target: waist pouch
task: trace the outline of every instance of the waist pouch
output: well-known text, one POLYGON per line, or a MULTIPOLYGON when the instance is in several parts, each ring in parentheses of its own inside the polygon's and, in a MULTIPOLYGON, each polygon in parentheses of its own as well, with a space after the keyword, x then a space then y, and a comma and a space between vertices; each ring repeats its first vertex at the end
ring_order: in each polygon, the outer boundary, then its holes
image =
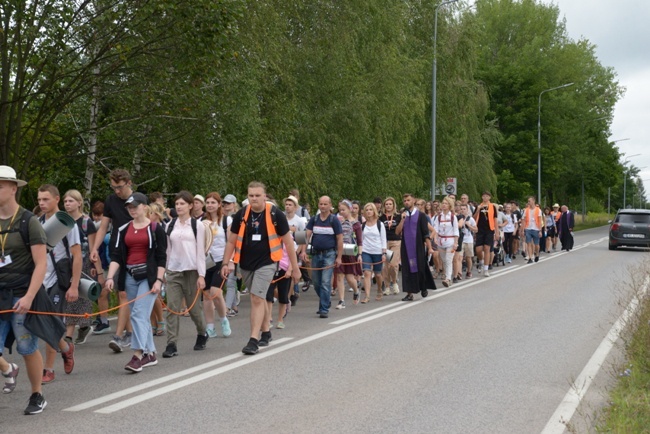
POLYGON ((139 281, 147 279, 148 269, 147 264, 139 264, 141 265, 136 265, 128 269, 128 273, 132 276, 134 280, 139 281))

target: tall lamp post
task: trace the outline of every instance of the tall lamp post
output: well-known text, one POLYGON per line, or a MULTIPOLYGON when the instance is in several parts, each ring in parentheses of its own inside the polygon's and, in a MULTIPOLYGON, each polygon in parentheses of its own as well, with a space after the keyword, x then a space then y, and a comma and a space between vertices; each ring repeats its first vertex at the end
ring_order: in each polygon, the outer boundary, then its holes
POLYGON ((437 16, 439 8, 448 4, 455 2, 459 0, 447 0, 439 4, 435 7, 434 20, 434 42, 433 65, 432 92, 432 158, 431 191, 432 200, 435 200, 436 192, 435 188, 436 168, 436 129, 437 107, 437 30, 437 16))
POLYGON ((538 111, 538 193, 537 197, 538 203, 542 204, 541 199, 541 107, 542 95, 545 93, 564 88, 571 86, 575 83, 571 82, 560 86, 544 90, 539 94, 538 111))
POLYGON ((626 157, 623 163, 624 167, 625 167, 624 174, 624 184, 623 205, 624 210, 626 207, 626 183, 628 172, 629 172, 627 166, 628 160, 633 157, 639 156, 642 154, 633 154, 633 155, 626 157))

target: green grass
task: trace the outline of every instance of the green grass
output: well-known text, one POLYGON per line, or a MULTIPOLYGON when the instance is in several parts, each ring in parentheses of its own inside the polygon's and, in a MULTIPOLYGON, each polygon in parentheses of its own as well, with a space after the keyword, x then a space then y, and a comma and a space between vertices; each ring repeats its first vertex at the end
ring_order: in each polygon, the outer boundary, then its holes
POLYGON ((610 405, 604 412, 598 427, 598 432, 617 433, 650 433, 650 298, 646 297, 643 301, 636 319, 632 325, 631 336, 626 342, 626 348, 627 365, 620 368, 621 373, 629 368, 629 376, 621 376, 617 385, 610 395, 610 405))
POLYGON ((574 230, 577 231, 608 225, 608 220, 613 219, 614 215, 609 215, 606 213, 592 213, 588 213, 584 222, 581 214, 575 214, 575 225, 574 230))

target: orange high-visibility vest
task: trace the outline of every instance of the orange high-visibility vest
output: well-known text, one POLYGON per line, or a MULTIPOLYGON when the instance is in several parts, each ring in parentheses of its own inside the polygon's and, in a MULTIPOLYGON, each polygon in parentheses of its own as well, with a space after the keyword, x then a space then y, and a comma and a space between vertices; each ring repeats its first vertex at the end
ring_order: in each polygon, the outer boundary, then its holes
MULTIPOLYGON (((539 206, 536 205, 535 210, 536 213, 535 218, 536 223, 540 231, 543 226, 542 225, 542 219, 541 212, 537 214, 537 211, 541 211, 540 210, 539 206)), ((528 228, 527 227, 529 223, 529 214, 530 208, 526 206, 525 210, 524 223, 524 228, 528 228)))
MULTIPOLYGON (((270 254, 272 261, 279 262, 282 258, 282 243, 280 237, 278 237, 271 215, 272 204, 266 202, 266 210, 265 214, 267 234, 269 242, 270 254)), ((235 252, 233 260, 234 263, 240 263, 241 250, 248 218, 250 213, 251 207, 247 206, 240 226, 235 245, 235 252)))

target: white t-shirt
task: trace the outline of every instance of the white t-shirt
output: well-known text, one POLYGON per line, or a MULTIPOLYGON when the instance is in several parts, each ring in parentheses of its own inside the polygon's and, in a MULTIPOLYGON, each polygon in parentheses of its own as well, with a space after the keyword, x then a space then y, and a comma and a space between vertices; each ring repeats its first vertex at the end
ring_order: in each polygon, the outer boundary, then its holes
MULTIPOLYGON (((224 233, 223 224, 223 220, 219 222, 211 222, 210 226, 213 236, 213 241, 209 251, 209 255, 210 254, 215 263, 222 262, 226 244, 227 231, 226 233, 224 233)), ((232 224, 232 217, 228 216, 226 219, 227 228, 232 224)))
POLYGON ((363 252, 370 254, 382 254, 387 247, 386 231, 383 224, 377 220, 376 224, 371 226, 366 223, 363 230, 363 252))
POLYGON ((504 214, 505 217, 507 221, 507 223, 503 228, 503 232, 506 233, 513 233, 515 230, 516 221, 516 217, 515 215, 511 213, 512 214, 504 214))
MULTIPOLYGON (((47 257, 47 268, 43 284, 45 288, 50 288, 57 283, 57 277, 51 255, 48 252, 47 257)), ((75 245, 80 245, 80 236, 78 226, 75 224, 74 226, 66 236, 70 249, 75 245)), ((59 241, 52 250, 52 252, 57 262, 61 259, 68 257, 63 241, 59 241)))
POLYGON ((527 224, 525 228, 527 230, 531 230, 540 231, 541 229, 537 224, 536 217, 542 217, 542 210, 536 207, 532 212, 528 206, 523 212, 523 218, 528 220, 527 224))
POLYGON ((472 216, 467 216, 465 220, 465 224, 462 229, 463 233, 463 239, 462 243, 465 244, 473 244, 474 242, 473 234, 471 230, 467 227, 467 223, 468 225, 476 227, 476 223, 472 216))

